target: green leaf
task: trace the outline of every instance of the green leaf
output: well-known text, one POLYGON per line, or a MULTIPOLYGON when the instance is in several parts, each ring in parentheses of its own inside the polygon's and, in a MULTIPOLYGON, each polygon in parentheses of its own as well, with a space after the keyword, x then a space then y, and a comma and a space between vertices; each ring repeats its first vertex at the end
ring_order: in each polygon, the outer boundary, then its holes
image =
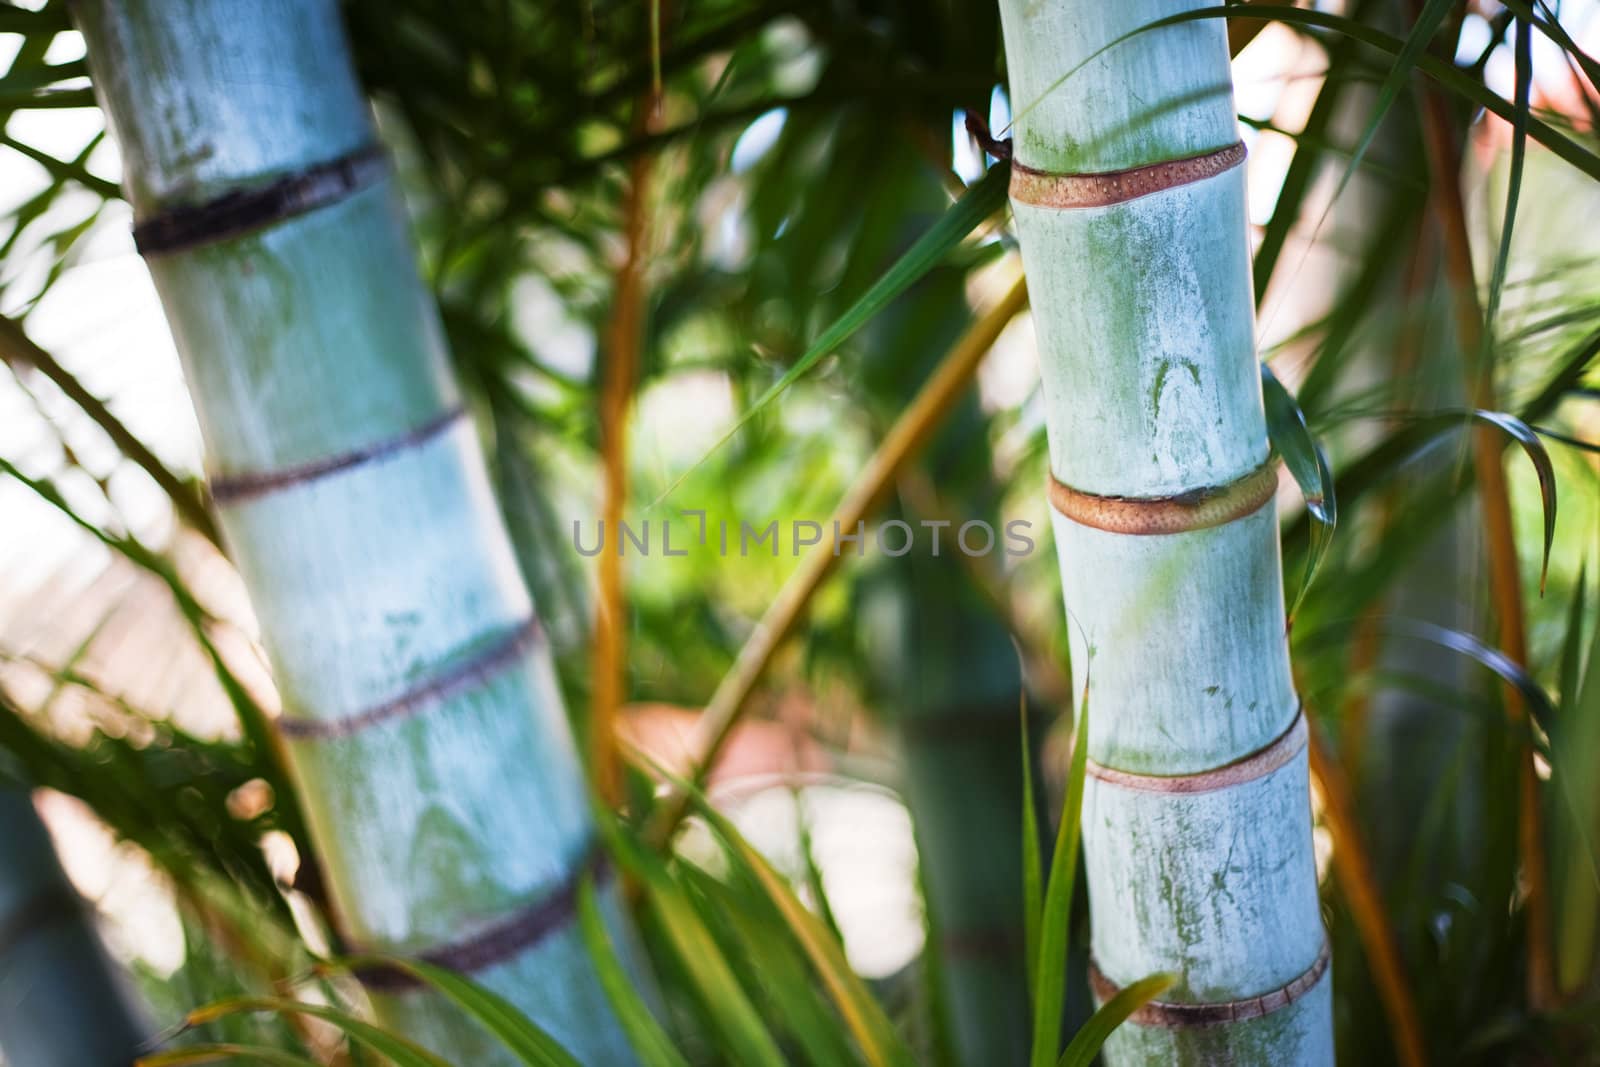
MULTIPOLYGON (((1102 52, 1141 32, 1203 19, 1235 17, 1280 22, 1294 26, 1333 30, 1381 52, 1400 57, 1406 50, 1407 42, 1350 18, 1316 10, 1280 5, 1250 3, 1248 7, 1236 4, 1199 8, 1158 19, 1106 45, 1102 52)), ((1415 68, 1455 95, 1514 124, 1516 119, 1514 106, 1490 88, 1458 70, 1453 64, 1424 52, 1415 56, 1415 68)), ((1583 172, 1600 180, 1600 156, 1550 125, 1530 116, 1524 124, 1528 135, 1583 172)), ((1070 70, 1057 84, 1071 74, 1070 70)))
POLYGON ((1036 800, 1033 781, 1026 693, 1020 699, 1023 798, 1022 829, 1023 892, 1026 977, 1034 1010, 1038 1011, 1038 1000, 1035 986, 1039 951, 1039 930, 1042 908, 1042 868, 1038 834, 1036 800))
POLYGON ((474 981, 445 968, 419 960, 381 954, 369 954, 344 959, 340 962, 349 968, 386 967, 402 971, 430 985, 477 1022, 529 1067, 580 1067, 579 1062, 552 1037, 504 998, 474 981))
POLYGON ((600 912, 594 884, 592 877, 585 879, 578 896, 578 916, 580 931, 595 965, 597 975, 622 1027, 645 1067, 688 1067, 688 1063, 673 1045, 670 1038, 653 1017, 617 958, 600 912))
POLYGON ((1516 28, 1515 54, 1515 78, 1513 138, 1505 206, 1485 315, 1485 345, 1492 345, 1495 323, 1501 303, 1507 274, 1513 232, 1524 172, 1532 76, 1532 28, 1527 20, 1518 20, 1516 28))
POLYGON ((1557 517, 1557 486, 1553 464, 1538 432, 1517 416, 1508 413, 1478 409, 1446 409, 1419 415, 1391 414, 1387 417, 1422 423, 1433 429, 1456 424, 1465 419, 1483 422, 1500 430, 1521 446, 1535 470, 1540 488, 1543 513, 1543 534, 1540 593, 1545 591, 1557 517))
POLYGON ((1291 624, 1331 543, 1337 523, 1337 507, 1333 475, 1324 454, 1311 433, 1299 405, 1264 362, 1261 366, 1263 393, 1269 438, 1273 450, 1281 456, 1300 489, 1309 515, 1314 523, 1307 552, 1305 572, 1288 614, 1291 624))
POLYGON ((647 881, 652 905, 671 944, 697 986, 713 1024, 736 1062, 754 1067, 781 1067, 785 1062, 778 1045, 714 939, 694 909, 685 892, 664 873, 649 875, 647 881))
POLYGON ((1057 1062, 1057 1067, 1090 1067, 1101 1047, 1111 1034, 1136 1011, 1175 983, 1177 976, 1169 973, 1158 973, 1131 984, 1120 990, 1097 1011, 1074 1037, 1057 1062))
POLYGON ((869 1064, 873 1067, 914 1064, 913 1058, 861 978, 850 967, 842 949, 818 917, 801 903, 788 883, 712 804, 691 784, 673 776, 674 787, 684 790, 695 808, 726 846, 731 861, 766 892, 820 977, 869 1064))
POLYGON ((980 181, 969 187, 950 209, 905 252, 840 318, 830 325, 776 383, 770 386, 740 415, 733 425, 656 499, 652 508, 671 494, 684 479, 727 442, 769 404, 894 300, 933 269, 945 256, 1005 203, 1009 184, 1010 164, 992 166, 980 181))
POLYGON ((271 1067, 323 1067, 317 1061, 301 1055, 273 1047, 236 1044, 195 1045, 142 1057, 136 1061, 135 1067, 185 1067, 189 1065, 239 1062, 265 1064, 271 1067))
POLYGON ((266 1012, 280 1014, 302 1014, 322 1020, 335 1027, 355 1041, 362 1043, 387 1058, 398 1067, 451 1067, 449 1062, 406 1039, 335 1008, 282 997, 238 997, 215 1002, 189 1012, 186 1020, 190 1026, 198 1026, 231 1014, 266 1012))
POLYGON ((1035 980, 1035 1004, 1031 1067, 1049 1067, 1056 1060, 1064 1006, 1069 930, 1079 845, 1081 814, 1086 779, 1089 730, 1089 679, 1086 665, 1083 696, 1075 732, 1066 793, 1045 895, 1035 980))

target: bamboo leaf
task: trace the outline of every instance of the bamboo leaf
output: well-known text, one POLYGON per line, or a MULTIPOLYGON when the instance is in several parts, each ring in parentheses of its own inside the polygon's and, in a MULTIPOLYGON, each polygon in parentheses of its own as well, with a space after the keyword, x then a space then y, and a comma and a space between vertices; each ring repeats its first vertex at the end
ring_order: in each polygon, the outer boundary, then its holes
POLYGON ((482 1026, 529 1067, 580 1067, 577 1060, 552 1037, 504 998, 474 981, 445 968, 419 960, 381 954, 368 954, 341 960, 344 967, 385 967, 400 970, 430 985, 482 1026))
POLYGON ((1300 489, 1313 524, 1307 552, 1305 572, 1288 614, 1291 624, 1331 543, 1337 523, 1337 507, 1334 479, 1326 458, 1310 431, 1300 406, 1264 362, 1261 366, 1263 393, 1269 438, 1273 449, 1281 456, 1300 489))
POLYGON ((1505 206, 1485 315, 1485 343, 1492 346, 1494 325, 1501 303, 1507 274, 1512 238, 1524 171, 1532 76, 1532 30, 1528 21, 1518 19, 1516 28, 1513 138, 1505 206))
POLYGON ((1117 1028, 1139 1009, 1175 983, 1177 975, 1169 973, 1158 973, 1122 988, 1096 1012, 1075 1035, 1057 1062, 1057 1067, 1090 1067, 1103 1044, 1117 1028))
POLYGON ((838 942, 831 937, 823 923, 798 900, 789 884, 710 802, 687 781, 673 780, 675 787, 685 791, 695 809, 709 824, 727 848, 730 858, 742 872, 753 879, 767 894, 818 973, 862 1051, 867 1062, 875 1067, 913 1064, 914 1060, 860 977, 850 967, 838 942))
POLYGON ((782 1052, 714 938, 699 916, 684 888, 675 879, 664 860, 627 837, 608 817, 597 822, 611 854, 642 881, 663 931, 695 985, 712 1027, 718 1031, 738 1063, 755 1066, 784 1067, 782 1052))
POLYGON ((1508 413, 1478 409, 1447 409, 1419 415, 1401 414, 1393 417, 1420 422, 1435 429, 1456 424, 1463 419, 1480 421, 1501 430, 1521 447, 1535 469, 1540 489, 1543 514, 1543 533, 1540 590, 1541 596, 1545 592, 1549 564, 1555 535, 1557 512, 1557 485, 1553 464, 1538 431, 1516 416, 1508 413))
POLYGON ((652 506, 669 497, 681 482, 727 442, 770 403, 893 301, 940 263, 942 259, 1006 202, 1010 170, 1009 163, 993 166, 979 181, 967 189, 951 208, 904 253, 847 311, 821 334, 799 359, 746 409, 723 435, 661 494, 652 506))
POLYGON ((687 1061, 678 1053, 668 1036, 653 1017, 617 958, 600 912, 592 877, 585 879, 578 896, 578 916, 581 933, 595 965, 597 975, 622 1027, 645 1067, 688 1067, 687 1061))
POLYGON ((1089 711, 1089 681, 1086 667, 1082 702, 1074 735, 1074 745, 1062 815, 1058 829, 1044 903, 1034 983, 1036 992, 1031 1067, 1050 1067, 1057 1057, 1064 1006, 1067 952, 1087 766, 1089 711))
POLYGON ((279 1014, 302 1014, 322 1020, 337 1028, 353 1040, 362 1043, 390 1060, 398 1067, 451 1067, 449 1062, 406 1039, 335 1008, 282 997, 238 997, 215 1002, 190 1011, 186 1020, 190 1026, 199 1026, 232 1014, 265 1012, 279 1014))
POLYGON ((1355 173, 1370 147, 1384 118, 1394 103, 1428 44, 1455 5, 1455 0, 1427 0, 1411 31, 1382 82, 1366 126, 1333 195, 1323 209, 1322 216, 1314 230, 1318 230, 1355 173))
MULTIPOLYGON (((1159 19, 1107 45, 1107 49, 1136 34, 1167 26, 1205 19, 1239 17, 1277 21, 1290 25, 1337 32, 1379 51, 1398 56, 1404 52, 1407 42, 1350 18, 1308 8, 1252 3, 1246 10, 1238 5, 1224 5, 1194 9, 1159 19)), ((1455 65, 1424 52, 1415 57, 1415 68, 1457 96, 1512 123, 1516 120, 1514 106, 1485 85, 1464 74, 1455 65)), ((1592 177, 1600 179, 1600 155, 1545 122, 1530 116, 1525 124, 1528 135, 1551 150, 1556 155, 1592 177)))
POLYGON ((738 1063, 782 1067, 784 1060, 779 1047, 710 933, 701 921, 681 889, 664 876, 649 879, 652 905, 677 953, 699 988, 714 1025, 738 1063))
POLYGON ((1039 953, 1039 930, 1042 908, 1042 868, 1039 844, 1035 794, 1033 782, 1026 692, 1020 702, 1023 799, 1023 840, 1022 844, 1025 953, 1026 977, 1034 1011, 1038 1010, 1036 983, 1037 964, 1039 953))
POLYGON ((206 1044, 195 1045, 142 1057, 136 1061, 135 1067, 187 1067, 191 1065, 227 1062, 239 1062, 265 1064, 271 1067, 322 1067, 317 1061, 301 1055, 273 1047, 237 1044, 206 1044))

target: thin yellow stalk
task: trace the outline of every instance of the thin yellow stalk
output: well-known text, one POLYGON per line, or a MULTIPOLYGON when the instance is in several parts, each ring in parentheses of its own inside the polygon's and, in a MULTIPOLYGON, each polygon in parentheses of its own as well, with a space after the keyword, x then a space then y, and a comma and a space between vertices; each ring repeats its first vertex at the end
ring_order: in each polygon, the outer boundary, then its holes
POLYGON ((1426 1067, 1427 1057, 1421 1022, 1414 994, 1386 913, 1370 858, 1357 821, 1350 786, 1342 767, 1326 747, 1309 705, 1306 710, 1310 724, 1308 744, 1310 771, 1323 800, 1323 817, 1333 841, 1333 869, 1349 907, 1393 1035, 1397 1057, 1404 1067, 1426 1067))
MULTIPOLYGON (((1019 277, 1003 297, 987 308, 960 338, 891 429, 825 524, 822 542, 804 556, 741 649, 731 670, 725 675, 696 725, 692 782, 703 784, 756 686, 779 649, 804 616, 813 595, 839 562, 832 531, 853 530, 884 501, 907 462, 921 449, 965 391, 982 360, 1006 326, 1027 303, 1026 283, 1019 277)), ((689 798, 681 796, 663 808, 655 830, 658 842, 668 840, 686 812, 689 798)))
POLYGON ((594 678, 591 711, 590 761, 595 788, 607 803, 619 802, 621 782, 616 740, 617 712, 624 697, 625 633, 625 608, 619 528, 627 498, 627 431, 636 381, 644 299, 643 266, 646 229, 644 204, 648 194, 651 157, 642 153, 632 160, 624 207, 625 256, 617 272, 612 312, 607 329, 607 351, 599 410, 604 493, 602 531, 609 530, 617 550, 600 553, 593 656, 594 678))

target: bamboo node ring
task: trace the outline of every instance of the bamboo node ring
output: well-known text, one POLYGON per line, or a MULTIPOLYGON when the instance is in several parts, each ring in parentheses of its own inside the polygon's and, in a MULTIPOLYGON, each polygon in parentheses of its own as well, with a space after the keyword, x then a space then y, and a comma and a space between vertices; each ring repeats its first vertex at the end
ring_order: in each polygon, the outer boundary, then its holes
MULTIPOLYGON (((608 883, 613 871, 603 851, 592 845, 562 881, 536 902, 525 906, 461 939, 413 953, 419 960, 462 974, 472 974, 515 957, 571 922, 576 917, 578 897, 585 878, 592 876, 597 890, 608 883)), ((355 975, 367 989, 383 993, 401 993, 420 988, 425 984, 414 975, 396 968, 382 965, 355 969, 355 975)))
POLYGON ((220 506, 234 504, 391 456, 396 453, 423 444, 448 430, 465 417, 465 408, 455 407, 415 428, 366 446, 325 458, 274 470, 212 476, 209 481, 209 492, 213 502, 220 506))
MULTIPOLYGON (((1139 1025, 1172 1028, 1208 1027, 1260 1018, 1289 1006, 1315 989, 1328 970, 1331 962, 1331 949, 1325 940, 1316 958, 1308 968, 1282 987, 1257 995, 1220 1003, 1185 1003, 1150 1000, 1134 1012, 1128 1019, 1139 1025)), ((1105 976, 1091 956, 1088 975, 1093 993, 1098 1003, 1105 1003, 1119 991, 1119 987, 1105 976)))
POLYGON ((387 161, 381 146, 369 145, 344 156, 290 173, 261 186, 233 190, 201 203, 175 206, 136 224, 133 233, 137 250, 146 257, 168 254, 237 237, 337 202, 375 181, 388 171, 387 161))
POLYGON ((346 737, 368 728, 412 713, 424 707, 437 704, 487 679, 515 663, 544 636, 537 618, 530 618, 510 630, 484 649, 398 696, 345 717, 325 720, 303 717, 282 717, 275 721, 280 734, 291 739, 326 739, 346 737))
POLYGON ((1177 794, 1195 794, 1211 792, 1244 784, 1266 776, 1287 764, 1306 748, 1309 731, 1304 711, 1300 709, 1288 729, 1268 745, 1240 759, 1217 768, 1192 774, 1164 776, 1132 773, 1102 766, 1091 759, 1086 761, 1086 774, 1107 784, 1138 791, 1177 794))
POLYGON ((1166 497, 1143 498, 1096 495, 1072 488, 1050 476, 1047 494, 1054 509, 1075 523, 1113 533, 1142 536, 1179 534, 1223 525, 1253 514, 1272 499, 1277 489, 1277 472, 1272 460, 1228 485, 1206 488, 1166 497))
POLYGON ((1160 162, 1121 170, 1095 173, 1058 173, 1035 169, 1013 159, 1009 195, 1013 202, 1055 209, 1076 209, 1111 206, 1169 189, 1197 182, 1223 173, 1242 163, 1247 155, 1243 141, 1216 150, 1187 158, 1160 162))

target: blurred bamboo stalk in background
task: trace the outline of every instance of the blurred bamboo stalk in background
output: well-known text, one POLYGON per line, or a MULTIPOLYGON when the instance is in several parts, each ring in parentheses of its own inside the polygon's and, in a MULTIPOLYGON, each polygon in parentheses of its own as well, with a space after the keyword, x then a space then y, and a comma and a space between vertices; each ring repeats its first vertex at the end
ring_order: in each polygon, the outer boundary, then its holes
POLYGON ((1001 1, 1015 122, 1011 198, 1033 300, 1049 431, 1055 529, 1069 619, 1074 676, 1090 711, 1090 775, 1083 816, 1092 927, 1091 981, 1102 1000, 1158 971, 1181 975, 1164 1000, 1141 1009, 1105 1045, 1107 1063, 1186 1062, 1333 1063, 1331 981, 1312 850, 1305 727, 1289 670, 1271 463, 1256 360, 1244 185, 1224 25, 1214 20, 1132 34, 1161 17, 1200 6, 1187 0, 1144 0, 1112 5, 1081 0, 1001 1))
MULTIPOLYGON (((266 6, 241 0, 90 1, 75 6, 98 92, 121 149, 136 231, 179 347, 207 445, 213 501, 254 605, 286 712, 279 724, 329 885, 334 921, 350 947, 415 956, 468 973, 508 999, 586 1062, 633 1062, 574 924, 572 902, 597 853, 589 800, 540 627, 495 504, 475 431, 463 408, 434 304, 419 278, 396 185, 376 138, 333 0, 291 0, 266 6)), ((510 1064, 511 1054, 437 994, 388 971, 364 975, 380 1020, 462 1063, 510 1064)), ((605 894, 610 921, 623 925, 614 888, 605 894)))
POLYGON ((0 783, 0 1057, 11 1067, 127 1067, 151 1029, 136 1006, 131 991, 102 946, 93 925, 93 911, 70 884, 56 856, 49 835, 26 790, 0 783))

